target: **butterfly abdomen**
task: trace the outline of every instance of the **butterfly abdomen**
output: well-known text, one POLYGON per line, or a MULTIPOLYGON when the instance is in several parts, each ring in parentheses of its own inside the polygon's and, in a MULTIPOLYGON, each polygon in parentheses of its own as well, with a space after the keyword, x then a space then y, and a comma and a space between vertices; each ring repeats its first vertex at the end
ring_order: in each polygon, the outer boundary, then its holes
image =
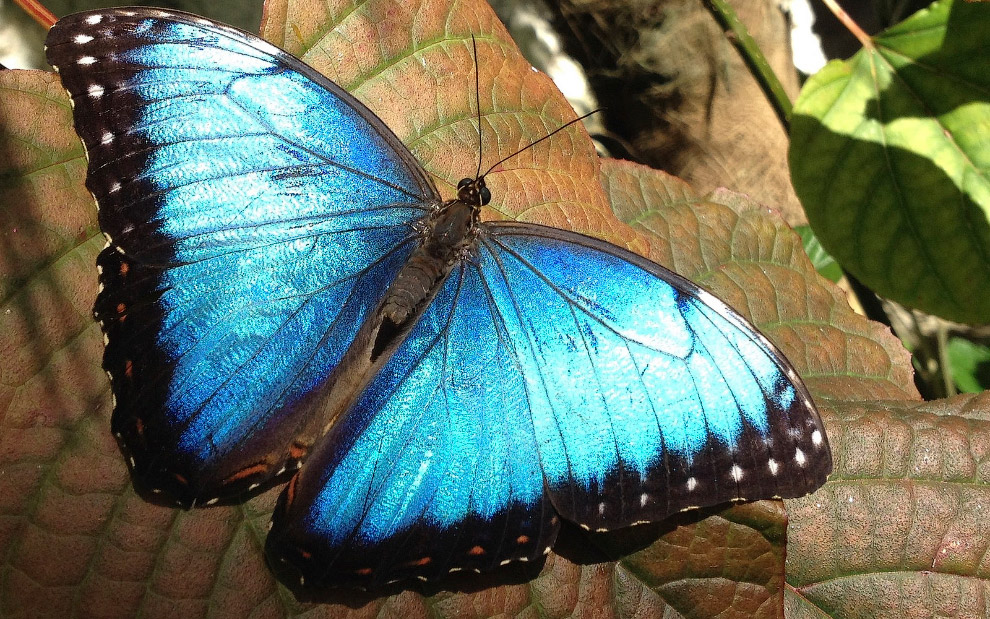
POLYGON ((387 292, 381 306, 381 325, 377 332, 371 358, 376 360, 386 349, 401 342, 402 337, 423 312, 458 262, 464 259, 477 234, 477 208, 458 199, 443 204, 425 223, 425 231, 421 243, 397 275, 387 292))

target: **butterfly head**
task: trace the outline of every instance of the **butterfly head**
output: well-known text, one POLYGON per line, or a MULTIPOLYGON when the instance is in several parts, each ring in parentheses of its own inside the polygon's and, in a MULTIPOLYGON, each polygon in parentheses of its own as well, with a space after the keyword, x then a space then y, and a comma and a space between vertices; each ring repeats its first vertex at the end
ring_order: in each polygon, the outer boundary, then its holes
POLYGON ((474 178, 465 178, 460 181, 457 186, 458 190, 458 200, 466 204, 476 207, 480 207, 489 204, 491 197, 491 193, 485 184, 484 175, 474 178))

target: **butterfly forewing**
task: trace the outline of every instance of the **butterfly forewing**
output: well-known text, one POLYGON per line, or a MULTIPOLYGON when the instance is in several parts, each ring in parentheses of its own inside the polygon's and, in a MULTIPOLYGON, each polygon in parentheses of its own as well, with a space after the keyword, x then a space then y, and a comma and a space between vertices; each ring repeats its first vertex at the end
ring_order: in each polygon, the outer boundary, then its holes
POLYGON ((801 496, 820 486, 832 467, 822 422, 805 388, 791 366, 768 340, 726 305, 687 280, 647 260, 605 242, 561 230, 525 224, 487 223, 479 259, 490 295, 515 344, 515 363, 525 377, 530 412, 539 441, 541 462, 554 505, 565 518, 595 531, 660 520, 680 510, 732 501, 801 496))
POLYGON ((313 413, 313 393, 340 357, 360 323, 410 252, 411 223, 439 199, 422 169, 380 121, 352 97, 296 59, 253 36, 194 16, 148 9, 116 9, 75 15, 59 21, 48 36, 48 57, 72 97, 77 128, 89 157, 87 184, 100 206, 100 225, 111 243, 98 259, 102 289, 94 308, 108 338, 104 362, 117 397, 112 425, 130 459, 139 487, 168 494, 184 505, 238 493, 299 462, 327 420, 313 413))

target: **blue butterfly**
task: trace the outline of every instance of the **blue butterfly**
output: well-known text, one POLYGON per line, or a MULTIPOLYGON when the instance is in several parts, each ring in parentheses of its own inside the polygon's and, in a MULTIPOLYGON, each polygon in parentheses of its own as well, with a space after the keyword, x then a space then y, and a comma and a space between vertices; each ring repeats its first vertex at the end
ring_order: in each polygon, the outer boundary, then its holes
POLYGON ((598 239, 533 224, 478 221, 491 196, 482 174, 459 183, 457 199, 444 202, 421 165, 389 129, 359 101, 293 56, 250 34, 193 15, 132 7, 81 13, 59 20, 48 36, 47 51, 74 103, 75 124, 90 160, 86 184, 96 198, 108 245, 98 258, 101 289, 93 310, 106 336, 105 364, 116 400, 111 423, 140 491, 189 507, 234 498, 297 470, 278 501, 266 547, 269 558, 306 587, 371 586, 407 578, 436 579, 453 570, 488 571, 510 561, 539 559, 550 550, 564 518, 594 532, 660 520, 680 510, 738 500, 801 496, 822 485, 832 465, 824 428, 806 388, 778 350, 727 305, 665 268, 598 239))

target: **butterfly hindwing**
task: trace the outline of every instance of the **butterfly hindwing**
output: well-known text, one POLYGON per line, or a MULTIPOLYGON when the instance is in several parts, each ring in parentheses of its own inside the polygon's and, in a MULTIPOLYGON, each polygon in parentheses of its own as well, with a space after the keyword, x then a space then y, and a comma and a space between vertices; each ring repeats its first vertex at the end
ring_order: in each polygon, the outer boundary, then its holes
POLYGON ((94 309, 108 339, 104 360, 116 398, 112 427, 130 457, 136 484, 154 491, 163 490, 185 505, 242 491, 299 462, 328 420, 312 413, 313 393, 340 357, 358 326, 411 251, 412 226, 438 198, 424 171, 382 122, 351 96, 290 55, 247 33, 187 14, 135 8, 81 13, 58 21, 47 38, 47 53, 73 100, 77 128, 89 157, 87 184, 100 206, 99 220, 110 242, 99 258, 101 289, 94 309))
POLYGON ((491 567, 514 559, 531 559, 556 536, 556 515, 596 531, 655 521, 681 510, 737 500, 800 496, 820 485, 832 466, 821 422, 802 383, 773 346, 733 311, 680 276, 610 244, 573 233, 528 224, 484 223, 478 247, 460 266, 385 371, 372 384, 342 427, 293 480, 276 510, 267 550, 277 564, 289 563, 307 586, 346 584, 371 585, 414 576, 431 579, 451 569, 491 567), (505 527, 505 514, 542 524, 541 543, 520 554, 512 538, 531 541, 533 533, 505 527), (483 565, 464 549, 494 560, 483 565), (508 531, 498 543, 491 532, 508 531))
POLYGON ((541 559, 555 539, 560 523, 546 493, 532 421, 525 404, 526 389, 514 364, 507 335, 488 301, 483 281, 472 266, 462 265, 451 276, 408 337, 339 426, 332 431, 281 496, 266 545, 273 564, 308 587, 345 586, 369 587, 413 577, 431 581, 453 570, 490 571, 507 561, 541 559))

